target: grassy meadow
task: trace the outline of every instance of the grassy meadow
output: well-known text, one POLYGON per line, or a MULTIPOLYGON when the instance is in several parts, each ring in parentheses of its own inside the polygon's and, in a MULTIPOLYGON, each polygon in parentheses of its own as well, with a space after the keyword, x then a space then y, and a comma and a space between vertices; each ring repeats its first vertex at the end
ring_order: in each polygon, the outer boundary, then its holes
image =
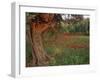
POLYGON ((50 37, 52 38, 46 39, 45 37, 44 42, 44 46, 45 50, 47 53, 47 54, 51 56, 51 60, 49 64, 50 65, 72 65, 85 64, 89 64, 89 36, 79 35, 70 35, 62 34, 58 34, 55 36, 50 37))
MULTIPOLYGON (((42 36, 46 38, 43 38, 43 42, 44 48, 47 53, 50 57, 51 58, 49 62, 49 66, 62 65, 76 65, 85 64, 89 64, 89 36, 83 35, 68 35, 63 33, 61 34, 57 34, 53 36, 50 36, 48 32, 48 35, 47 33, 42 36)), ((27 55, 26 53, 27 59, 27 63, 31 63, 30 62, 32 59, 32 52, 31 54, 32 49, 31 49, 30 44, 27 39, 27 49, 26 47, 27 51, 27 55)))

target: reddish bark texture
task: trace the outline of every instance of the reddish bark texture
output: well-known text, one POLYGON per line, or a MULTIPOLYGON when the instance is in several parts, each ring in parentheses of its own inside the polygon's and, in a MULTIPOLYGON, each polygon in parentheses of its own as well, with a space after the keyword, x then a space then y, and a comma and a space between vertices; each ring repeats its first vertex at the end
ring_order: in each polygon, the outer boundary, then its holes
POLYGON ((50 14, 43 13, 41 14, 38 15, 39 20, 38 18, 36 22, 34 19, 31 23, 31 29, 30 27, 31 31, 30 29, 31 33, 31 38, 33 53, 32 51, 33 59, 33 65, 38 66, 42 66, 47 65, 50 58, 49 57, 45 51, 42 43, 42 33, 50 27, 54 28, 54 27, 56 23, 56 21, 54 19, 54 14, 50 14))

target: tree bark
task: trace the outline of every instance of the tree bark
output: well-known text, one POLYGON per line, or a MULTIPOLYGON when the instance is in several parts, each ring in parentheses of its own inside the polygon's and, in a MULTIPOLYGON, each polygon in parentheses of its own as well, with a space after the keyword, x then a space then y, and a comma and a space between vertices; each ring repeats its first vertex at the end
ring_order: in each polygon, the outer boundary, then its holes
POLYGON ((33 38, 32 37, 33 42, 33 46, 35 54, 34 52, 35 56, 36 54, 36 60, 37 58, 36 62, 36 65, 47 65, 48 63, 48 57, 43 47, 41 34, 37 32, 33 32, 32 36, 33 38))
POLYGON ((34 64, 37 66, 41 66, 48 65, 49 59, 50 59, 46 52, 45 52, 42 41, 42 32, 48 28, 48 25, 47 24, 33 23, 32 24, 31 28, 32 32, 31 31, 32 36, 31 34, 32 42, 33 48, 32 46, 33 50, 33 53, 32 54, 36 57, 33 57, 33 63, 34 61, 33 65, 34 64))

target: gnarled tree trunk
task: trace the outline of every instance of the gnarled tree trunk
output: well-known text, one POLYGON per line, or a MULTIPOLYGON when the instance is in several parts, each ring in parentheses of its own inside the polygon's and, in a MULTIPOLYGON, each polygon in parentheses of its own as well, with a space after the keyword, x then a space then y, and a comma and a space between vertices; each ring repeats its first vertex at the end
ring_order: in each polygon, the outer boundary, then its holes
POLYGON ((36 62, 36 65, 47 65, 48 63, 48 59, 49 59, 43 47, 41 34, 37 32, 33 32, 32 36, 33 44, 34 52, 36 60, 35 64, 36 62))
POLYGON ((33 56, 33 65, 37 66, 41 66, 48 65, 48 63, 50 59, 50 58, 45 51, 42 43, 42 33, 46 30, 51 26, 53 28, 55 26, 56 22, 54 16, 54 14, 53 14, 41 13, 43 14, 39 14, 38 18, 40 18, 35 20, 36 21, 32 21, 30 28, 31 26, 31 38, 33 53, 32 52, 33 56))

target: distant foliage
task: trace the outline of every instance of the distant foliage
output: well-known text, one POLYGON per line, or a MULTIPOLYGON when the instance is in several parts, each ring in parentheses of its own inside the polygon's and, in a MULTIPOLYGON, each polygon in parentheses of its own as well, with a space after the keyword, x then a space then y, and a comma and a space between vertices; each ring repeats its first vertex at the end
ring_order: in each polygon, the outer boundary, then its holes
POLYGON ((61 30, 59 31, 63 32, 74 33, 78 33, 82 34, 89 35, 89 19, 84 19, 75 23, 65 24, 67 23, 61 22, 61 27, 60 28, 61 30))

